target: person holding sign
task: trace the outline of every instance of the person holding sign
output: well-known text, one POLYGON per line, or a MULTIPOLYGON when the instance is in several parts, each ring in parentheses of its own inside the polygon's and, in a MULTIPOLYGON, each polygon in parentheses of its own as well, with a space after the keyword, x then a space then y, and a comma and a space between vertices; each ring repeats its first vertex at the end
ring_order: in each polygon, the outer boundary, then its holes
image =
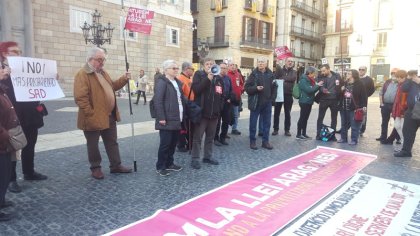
MULTIPOLYGON (((22 52, 16 42, 8 41, 10 42, 4 42, 0 44, 0 59, 2 68, 7 71, 7 78, 0 81, 0 82, 4 87, 7 95, 11 101, 15 109, 24 133, 28 142, 26 146, 22 150, 21 154, 23 175, 25 180, 44 180, 48 177, 39 173, 34 170, 34 165, 35 147, 38 135, 38 129, 44 126, 43 117, 46 114, 38 109, 44 108, 39 101, 21 102, 16 101, 16 95, 14 91, 10 75, 11 71, 8 62, 8 58, 20 56, 22 52)), ((16 162, 12 162, 12 168, 11 185, 9 186, 9 190, 15 192, 20 192, 20 188, 16 181, 16 162)))
POLYGON ((132 170, 121 165, 121 161, 117 139, 117 131, 116 122, 120 121, 120 117, 116 101, 115 92, 127 84, 131 73, 127 73, 116 81, 112 81, 109 75, 103 68, 106 61, 105 52, 102 48, 94 47, 88 50, 86 64, 78 72, 75 77, 74 88, 74 99, 79 108, 77 125, 79 129, 83 130, 87 143, 88 156, 92 177, 96 179, 103 179, 104 175, 101 170, 101 157, 98 145, 99 137, 101 137, 103 141, 110 163, 110 173, 130 173, 132 170))

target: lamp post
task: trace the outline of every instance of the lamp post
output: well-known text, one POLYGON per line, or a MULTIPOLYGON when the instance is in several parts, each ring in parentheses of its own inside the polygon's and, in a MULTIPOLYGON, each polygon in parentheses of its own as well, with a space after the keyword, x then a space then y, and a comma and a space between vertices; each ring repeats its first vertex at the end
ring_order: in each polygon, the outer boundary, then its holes
POLYGON ((90 26, 86 21, 84 24, 81 28, 83 32, 83 35, 85 39, 85 43, 88 44, 88 42, 90 42, 99 47, 107 42, 111 44, 112 33, 114 29, 114 27, 112 27, 110 22, 108 22, 108 24, 104 26, 100 23, 100 19, 102 16, 98 11, 96 8, 95 11, 92 15, 92 23, 90 26))
POLYGON ((200 40, 197 44, 197 55, 199 56, 200 60, 201 63, 201 60, 205 58, 209 53, 210 49, 209 51, 209 45, 206 41, 202 41, 200 40))

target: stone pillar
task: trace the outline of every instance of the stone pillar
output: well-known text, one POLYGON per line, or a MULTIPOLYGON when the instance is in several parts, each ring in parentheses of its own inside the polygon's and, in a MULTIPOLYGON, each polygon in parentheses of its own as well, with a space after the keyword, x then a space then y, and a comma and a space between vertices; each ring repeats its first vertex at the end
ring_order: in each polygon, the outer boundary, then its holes
POLYGON ((33 14, 32 1, 30 0, 23 0, 23 4, 24 8, 23 12, 24 22, 24 28, 25 48, 25 55, 29 57, 34 57, 34 33, 33 18, 33 14))

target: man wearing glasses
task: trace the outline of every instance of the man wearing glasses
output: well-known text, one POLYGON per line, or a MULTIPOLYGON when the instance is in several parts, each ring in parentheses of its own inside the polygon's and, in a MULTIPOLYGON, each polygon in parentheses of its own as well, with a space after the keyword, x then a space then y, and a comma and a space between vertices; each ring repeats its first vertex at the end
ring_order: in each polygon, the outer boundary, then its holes
POLYGON ((77 125, 79 129, 83 130, 87 143, 88 156, 92 177, 96 179, 103 179, 104 175, 101 170, 101 157, 98 145, 99 137, 102 138, 110 163, 110 173, 130 173, 131 169, 122 166, 120 156, 117 140, 117 134, 116 121, 120 121, 120 117, 116 101, 115 91, 120 89, 127 84, 131 74, 127 73, 116 81, 112 81, 109 75, 103 68, 106 59, 104 50, 98 47, 94 47, 88 50, 86 63, 75 76, 74 89, 74 99, 79 108, 77 125))
MULTIPOLYGON (((360 67, 359 68, 359 75, 360 79, 363 84, 365 88, 366 93, 368 98, 375 92, 375 88, 373 79, 369 76, 367 74, 367 68, 366 66, 362 66, 360 67)), ((364 112, 364 117, 362 123, 360 131, 360 137, 363 137, 366 129, 367 117, 367 109, 365 113, 364 112)))

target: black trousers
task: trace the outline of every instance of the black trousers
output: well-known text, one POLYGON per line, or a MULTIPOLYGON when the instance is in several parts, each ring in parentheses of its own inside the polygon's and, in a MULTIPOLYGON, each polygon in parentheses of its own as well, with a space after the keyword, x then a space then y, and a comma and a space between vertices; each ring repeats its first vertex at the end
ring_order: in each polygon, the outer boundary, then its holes
POLYGON ((193 138, 192 139, 193 131, 193 126, 194 126, 188 119, 184 119, 181 125, 182 129, 180 131, 179 138, 177 146, 179 148, 185 148, 191 150, 192 146, 192 142, 193 138))
POLYGON ((216 128, 215 139, 225 139, 228 131, 229 125, 231 123, 232 115, 232 110, 233 108, 231 104, 229 103, 225 103, 223 107, 221 115, 218 119, 218 122, 216 128))
POLYGON ((139 100, 141 95, 143 95, 145 105, 146 103, 146 93, 145 91, 137 90, 136 94, 137 92, 137 99, 135 103, 138 104, 139 100))
POLYGON ((297 126, 297 135, 306 135, 307 133, 306 131, 307 127, 307 123, 311 112, 312 106, 312 104, 299 103, 300 108, 300 115, 297 126))
POLYGON ((330 109, 331 115, 331 123, 330 127, 336 130, 337 124, 338 108, 339 110, 338 101, 336 100, 321 100, 319 106, 319 110, 317 122, 317 136, 319 136, 322 126, 325 115, 328 108, 330 109))
POLYGON ((412 114, 412 112, 410 111, 406 111, 404 117, 403 132, 404 140, 402 150, 411 153, 413 145, 415 141, 416 133, 418 129, 420 126, 420 120, 415 120, 411 118, 412 114))
POLYGON ((9 153, 1 153, 0 156, 0 204, 3 204, 5 200, 5 196, 10 180, 12 167, 11 154, 9 153))
POLYGON ((22 128, 27 140, 27 145, 23 148, 21 153, 22 171, 24 175, 32 175, 34 172, 34 166, 35 146, 37 141, 38 133, 38 128, 32 127, 33 126, 27 127, 23 126, 22 128))
POLYGON ((179 130, 159 130, 160 139, 160 143, 158 151, 158 159, 156 165, 156 169, 159 170, 165 169, 170 166, 174 163, 174 156, 176 145, 178 141, 179 135, 179 130))
POLYGON ((291 121, 291 111, 293 103, 293 99, 292 95, 289 95, 285 94, 284 97, 284 102, 277 102, 275 103, 274 114, 274 118, 273 129, 276 131, 280 130, 279 129, 279 125, 280 115, 283 104, 284 104, 284 115, 285 113, 284 130, 286 131, 290 131, 291 121))
POLYGON ((387 138, 388 134, 388 124, 391 116, 393 104, 389 103, 385 103, 381 108, 381 115, 382 119, 381 124, 381 133, 380 138, 384 140, 387 138))

